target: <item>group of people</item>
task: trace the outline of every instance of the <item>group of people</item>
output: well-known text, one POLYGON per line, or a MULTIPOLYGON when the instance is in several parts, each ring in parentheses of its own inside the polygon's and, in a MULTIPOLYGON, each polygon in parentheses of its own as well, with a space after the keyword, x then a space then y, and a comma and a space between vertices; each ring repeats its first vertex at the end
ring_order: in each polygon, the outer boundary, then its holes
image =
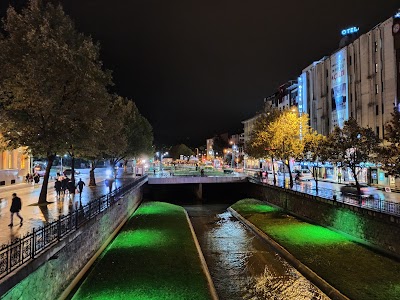
POLYGON ((57 198, 61 197, 61 192, 64 196, 68 191, 69 197, 70 199, 72 194, 72 196, 74 196, 76 189, 79 193, 80 197, 81 197, 84 185, 86 184, 80 178, 77 184, 75 184, 75 181, 71 179, 66 176, 62 175, 58 172, 57 175, 54 187, 56 191, 57 198))
POLYGON ((28 173, 25 177, 25 182, 28 183, 38 184, 40 180, 40 176, 39 174, 35 172, 36 173, 32 174, 28 173))

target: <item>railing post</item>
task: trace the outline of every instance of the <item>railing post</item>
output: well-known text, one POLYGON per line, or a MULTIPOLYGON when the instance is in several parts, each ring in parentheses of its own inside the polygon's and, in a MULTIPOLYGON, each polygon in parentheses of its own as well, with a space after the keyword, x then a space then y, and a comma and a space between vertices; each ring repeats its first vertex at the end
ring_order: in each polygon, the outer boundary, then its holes
POLYGON ((60 241, 61 235, 61 223, 60 218, 62 217, 59 217, 57 221, 57 237, 58 241, 60 241))
POLYGON ((35 228, 33 228, 32 233, 31 249, 31 258, 33 259, 35 256, 36 239, 36 237, 35 228))

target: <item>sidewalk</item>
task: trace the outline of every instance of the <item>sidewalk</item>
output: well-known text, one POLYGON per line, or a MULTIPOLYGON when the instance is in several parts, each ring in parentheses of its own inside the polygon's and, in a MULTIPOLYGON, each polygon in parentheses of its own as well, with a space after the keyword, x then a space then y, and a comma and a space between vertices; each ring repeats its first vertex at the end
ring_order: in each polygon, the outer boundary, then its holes
MULTIPOLYGON (((318 181, 328 182, 343 185, 350 184, 355 182, 343 181, 340 183, 332 179, 318 179, 318 181)), ((373 187, 375 187, 383 191, 385 191, 385 187, 387 187, 388 186, 373 184, 367 184, 373 187)), ((400 193, 400 189, 398 188, 391 188, 391 192, 398 193, 400 193)))
MULTIPOLYGON (((9 243, 12 239, 20 237, 32 231, 33 228, 37 228, 50 221, 57 220, 59 216, 68 214, 81 204, 84 205, 96 198, 108 193, 109 189, 105 185, 105 174, 95 172, 97 186, 93 187, 88 187, 88 174, 77 175, 76 180, 82 179, 86 185, 83 190, 81 200, 78 193, 73 198, 69 198, 68 194, 57 199, 54 187, 54 180, 50 181, 48 185, 47 201, 52 203, 46 206, 30 206, 38 202, 42 184, 34 185, 23 183, 10 186, 0 187, 0 246, 9 243), (19 225, 20 221, 18 217, 14 214, 14 226, 10 228, 7 224, 10 224, 10 210, 12 195, 15 191, 22 201, 22 208, 20 213, 24 220, 22 226, 19 225)), ((117 179, 114 183, 113 189, 119 187, 128 181, 132 181, 135 177, 132 175, 127 175, 117 179)))

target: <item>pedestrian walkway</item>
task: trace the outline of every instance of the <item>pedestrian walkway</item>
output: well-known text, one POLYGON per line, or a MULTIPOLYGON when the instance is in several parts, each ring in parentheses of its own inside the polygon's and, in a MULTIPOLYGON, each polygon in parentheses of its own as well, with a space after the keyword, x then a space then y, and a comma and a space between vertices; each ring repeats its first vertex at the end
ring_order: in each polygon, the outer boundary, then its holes
MULTIPOLYGON (((95 171, 97 186, 93 187, 89 187, 89 178, 84 174, 76 176, 76 181, 82 178, 86 185, 83 190, 81 198, 78 193, 70 197, 68 193, 57 199, 54 187, 54 180, 50 181, 48 185, 47 202, 53 202, 45 206, 39 206, 35 205, 38 201, 42 184, 33 186, 33 184, 23 183, 10 186, 0 187, 0 246, 8 243, 13 239, 23 236, 32 231, 33 228, 37 228, 42 226, 49 222, 56 220, 62 215, 66 215, 80 206, 86 204, 90 201, 108 193, 109 189, 105 184, 105 173, 100 170, 97 172, 95 171), (10 210, 12 195, 15 191, 22 201, 22 208, 20 214, 24 219, 22 227, 19 224, 19 219, 14 219, 14 227, 8 227, 10 220, 10 210)), ((132 175, 123 176, 119 175, 117 179, 113 184, 113 189, 117 188, 134 179, 132 175)))

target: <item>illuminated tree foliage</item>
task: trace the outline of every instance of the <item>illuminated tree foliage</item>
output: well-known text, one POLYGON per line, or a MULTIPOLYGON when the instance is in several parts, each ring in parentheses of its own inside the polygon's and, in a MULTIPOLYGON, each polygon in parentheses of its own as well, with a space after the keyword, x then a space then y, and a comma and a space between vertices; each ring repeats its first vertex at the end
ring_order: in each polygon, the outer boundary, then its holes
POLYGON ((360 126, 355 119, 351 118, 344 123, 343 129, 336 127, 332 133, 328 135, 326 142, 324 144, 323 160, 328 160, 334 163, 338 163, 344 168, 349 168, 355 180, 358 193, 360 196, 360 185, 358 179, 358 175, 361 170, 360 165, 371 160, 378 149, 379 139, 371 128, 364 128, 360 126))
POLYGON ((386 125, 385 130, 385 142, 383 146, 379 150, 379 159, 382 164, 382 168, 388 172, 388 174, 396 177, 400 177, 400 113, 396 106, 392 114, 392 120, 386 125))
POLYGON ((111 82, 110 72, 104 72, 99 57, 99 47, 93 43, 91 39, 76 31, 72 22, 65 14, 60 6, 38 0, 33 0, 18 14, 12 7, 8 9, 3 28, 5 33, 0 39, 0 128, 5 139, 14 147, 27 146, 35 156, 47 157, 48 163, 40 196, 39 203, 47 203, 46 197, 49 174, 56 154, 63 154, 69 151, 73 153, 102 128, 108 100, 106 88, 111 82))
POLYGON ((279 157, 288 169, 290 178, 290 186, 293 186, 293 179, 290 164, 290 159, 298 160, 303 158, 305 142, 311 131, 308 123, 309 119, 307 114, 299 115, 297 111, 292 109, 283 111, 281 115, 273 122, 268 127, 267 131, 270 138, 269 142, 270 147, 277 157, 279 157))
POLYGON ((316 189, 318 192, 318 166, 322 156, 325 149, 324 144, 326 140, 326 137, 318 133, 314 130, 310 128, 310 133, 304 137, 304 158, 309 161, 313 163, 312 171, 315 181, 316 185, 316 189))

